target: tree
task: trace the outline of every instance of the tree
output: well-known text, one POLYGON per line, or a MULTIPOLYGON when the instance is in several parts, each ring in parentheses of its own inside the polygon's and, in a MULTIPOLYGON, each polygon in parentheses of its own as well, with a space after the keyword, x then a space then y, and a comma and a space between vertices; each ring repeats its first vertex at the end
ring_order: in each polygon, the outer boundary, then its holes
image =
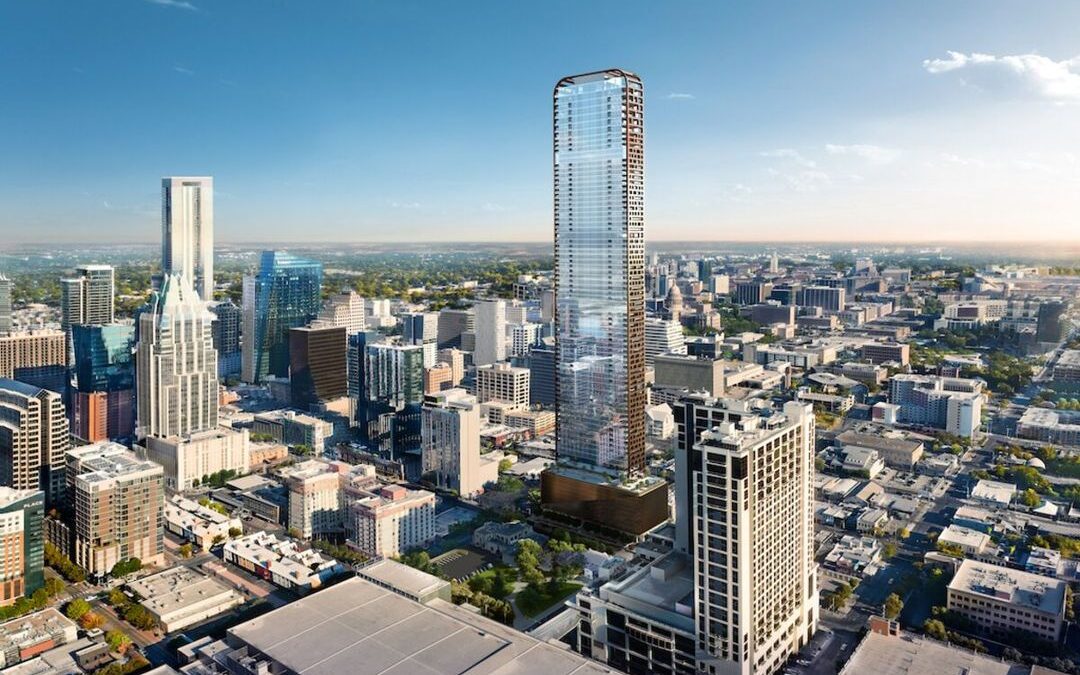
POLYGON ((886 599, 884 606, 884 616, 888 619, 894 619, 899 616, 904 604, 899 595, 892 593, 886 599))
POLYGON ((1030 508, 1034 508, 1040 505, 1042 501, 1041 497, 1036 492, 1034 489, 1028 488, 1021 493, 1020 500, 1023 505, 1030 508))
POLYGON ((44 588, 49 597, 53 597, 59 594, 65 589, 65 585, 61 579, 54 577, 48 577, 45 582, 44 588))
POLYGON ((923 631, 929 636, 938 640, 944 641, 948 639, 947 631, 943 622, 937 619, 928 619, 923 626, 923 631))
POLYGON ((499 461, 498 470, 501 473, 508 471, 512 466, 512 462, 507 458, 505 458, 499 461))
POLYGON ((891 558, 895 556, 897 552, 897 547, 895 542, 890 541, 884 544, 883 550, 883 554, 885 558, 891 558))
POLYGON ((122 560, 116 563, 110 571, 110 575, 115 578, 119 578, 138 571, 142 568, 141 561, 137 558, 129 558, 131 559, 122 560))
POLYGON ((128 604, 129 599, 122 591, 117 588, 113 588, 109 593, 106 599, 107 604, 115 608, 128 604))
POLYGON ((539 568, 539 560, 543 552, 539 544, 530 539, 524 539, 518 543, 518 550, 515 556, 515 562, 518 566, 521 579, 529 584, 542 583, 545 579, 544 575, 539 568))
POLYGON ((105 634, 105 639, 110 648, 113 652, 120 653, 126 650, 131 643, 131 639, 124 633, 118 630, 110 630, 105 634))
POLYGON ((80 626, 87 631, 101 628, 104 625, 105 621, 104 617, 92 611, 89 611, 83 615, 79 621, 80 626))
POLYGON ((77 598, 69 602, 65 610, 65 614, 69 619, 78 622, 92 610, 89 604, 85 599, 77 598))
POLYGON ((192 557, 193 547, 191 543, 183 543, 179 548, 179 553, 181 557, 186 559, 192 557))
POLYGON ((226 537, 223 535, 219 534, 214 536, 212 540, 212 544, 216 545, 220 544, 225 541, 226 537))
POLYGON ((236 527, 231 527, 228 532, 229 538, 236 538, 242 536, 243 532, 242 528, 236 527))
POLYGON ((157 622, 149 611, 141 605, 133 603, 126 608, 123 614, 123 618, 134 627, 144 631, 153 629, 157 626, 157 622))

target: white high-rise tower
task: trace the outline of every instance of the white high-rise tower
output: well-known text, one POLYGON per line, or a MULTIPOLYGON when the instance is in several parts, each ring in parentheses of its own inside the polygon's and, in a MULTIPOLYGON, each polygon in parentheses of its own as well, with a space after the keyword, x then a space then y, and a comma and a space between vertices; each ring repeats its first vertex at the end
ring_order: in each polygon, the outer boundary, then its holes
POLYGON ((177 274, 164 277, 160 290, 154 293, 148 310, 140 316, 139 340, 136 352, 137 364, 137 434, 140 438, 182 436, 216 428, 218 423, 217 353, 213 346, 212 327, 214 316, 194 290, 188 277, 177 274))
POLYGON ((177 273, 187 277, 203 301, 212 301, 214 285, 213 260, 214 233, 213 216, 213 179, 209 177, 167 177, 162 179, 162 278, 177 273))

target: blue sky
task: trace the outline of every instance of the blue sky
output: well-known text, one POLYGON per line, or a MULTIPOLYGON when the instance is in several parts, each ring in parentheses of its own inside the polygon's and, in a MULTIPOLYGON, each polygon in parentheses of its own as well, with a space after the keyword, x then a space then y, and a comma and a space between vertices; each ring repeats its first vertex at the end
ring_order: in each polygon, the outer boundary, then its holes
POLYGON ((560 76, 615 66, 637 71, 646 84, 647 238, 654 239, 777 240, 1080 239, 1080 3, 960 2, 671 3, 651 2, 320 2, 185 0, 10 0, 0 5, 0 226, 6 241, 156 241, 159 236, 159 177, 171 174, 214 175, 219 241, 547 240, 551 235, 551 88, 560 76))

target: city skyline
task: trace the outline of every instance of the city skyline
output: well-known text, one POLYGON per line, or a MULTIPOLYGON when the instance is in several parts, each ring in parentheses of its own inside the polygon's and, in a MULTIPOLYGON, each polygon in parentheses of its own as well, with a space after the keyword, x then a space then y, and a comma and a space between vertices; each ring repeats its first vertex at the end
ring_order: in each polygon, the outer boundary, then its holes
POLYGON ((105 4, 112 12, 47 3, 9 5, 0 33, 8 66, 0 70, 0 82, 18 103, 0 112, 0 122, 17 131, 5 144, 6 163, 0 188, 13 243, 50 239, 144 242, 156 239, 161 217, 154 181, 173 174, 207 175, 216 178, 217 241, 312 241, 550 241, 550 148, 545 131, 551 83, 564 73, 621 66, 641 74, 649 93, 647 239, 678 241, 838 241, 1075 240, 1080 160, 1068 150, 1080 137, 1074 109, 1080 97, 1080 42, 1072 33, 1080 8, 1064 6, 1014 9, 1002 3, 886 8, 844 4, 825 10, 701 6, 641 7, 613 19, 603 2, 579 9, 581 24, 559 24, 564 7, 527 10, 490 4, 466 19, 437 6, 404 3, 390 7, 342 5, 312 16, 270 6, 253 15, 240 5, 147 1, 105 4), (870 44, 864 27, 890 26, 870 44), (808 20, 829 25, 827 31, 802 31, 808 20), (501 82, 490 92, 475 83, 501 82))

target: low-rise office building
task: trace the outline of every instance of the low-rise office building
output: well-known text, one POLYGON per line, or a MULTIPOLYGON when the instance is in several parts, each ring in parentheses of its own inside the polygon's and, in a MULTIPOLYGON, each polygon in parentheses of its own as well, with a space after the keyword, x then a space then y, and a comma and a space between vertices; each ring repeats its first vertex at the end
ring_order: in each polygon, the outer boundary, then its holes
POLYGON ((877 434, 864 433, 852 430, 847 430, 837 435, 835 440, 838 446, 846 450, 858 448, 875 450, 888 465, 906 471, 910 471, 924 454, 924 446, 922 442, 908 439, 901 434, 888 432, 877 434))
POLYGON ((248 429, 236 430, 224 427, 218 427, 214 429, 194 433, 188 436, 175 436, 163 438, 153 437, 146 438, 146 454, 149 459, 163 467, 165 485, 172 490, 181 491, 189 490, 199 485, 210 475, 230 470, 238 474, 247 473, 250 465, 250 446, 248 429))
POLYGON ((140 579, 127 585, 141 599, 141 603, 161 625, 166 632, 173 632, 218 615, 243 603, 244 599, 241 594, 211 578, 184 566, 178 566, 140 579))
POLYGON ((78 638, 78 626, 54 608, 48 608, 0 624, 0 668, 6 669, 34 658, 43 653, 62 645, 74 643, 78 638))
POLYGON ((965 559, 961 564, 947 588, 947 608, 964 616, 988 631, 1015 637, 1018 632, 1031 633, 1039 639, 1054 642, 1061 640, 1065 619, 1066 582, 1027 572, 965 559))
POLYGON ((1080 445, 1080 423, 1071 420, 1060 412, 1050 409, 1032 406, 1026 409, 1018 422, 1017 429, 1017 434, 1020 438, 1064 445, 1080 445))

